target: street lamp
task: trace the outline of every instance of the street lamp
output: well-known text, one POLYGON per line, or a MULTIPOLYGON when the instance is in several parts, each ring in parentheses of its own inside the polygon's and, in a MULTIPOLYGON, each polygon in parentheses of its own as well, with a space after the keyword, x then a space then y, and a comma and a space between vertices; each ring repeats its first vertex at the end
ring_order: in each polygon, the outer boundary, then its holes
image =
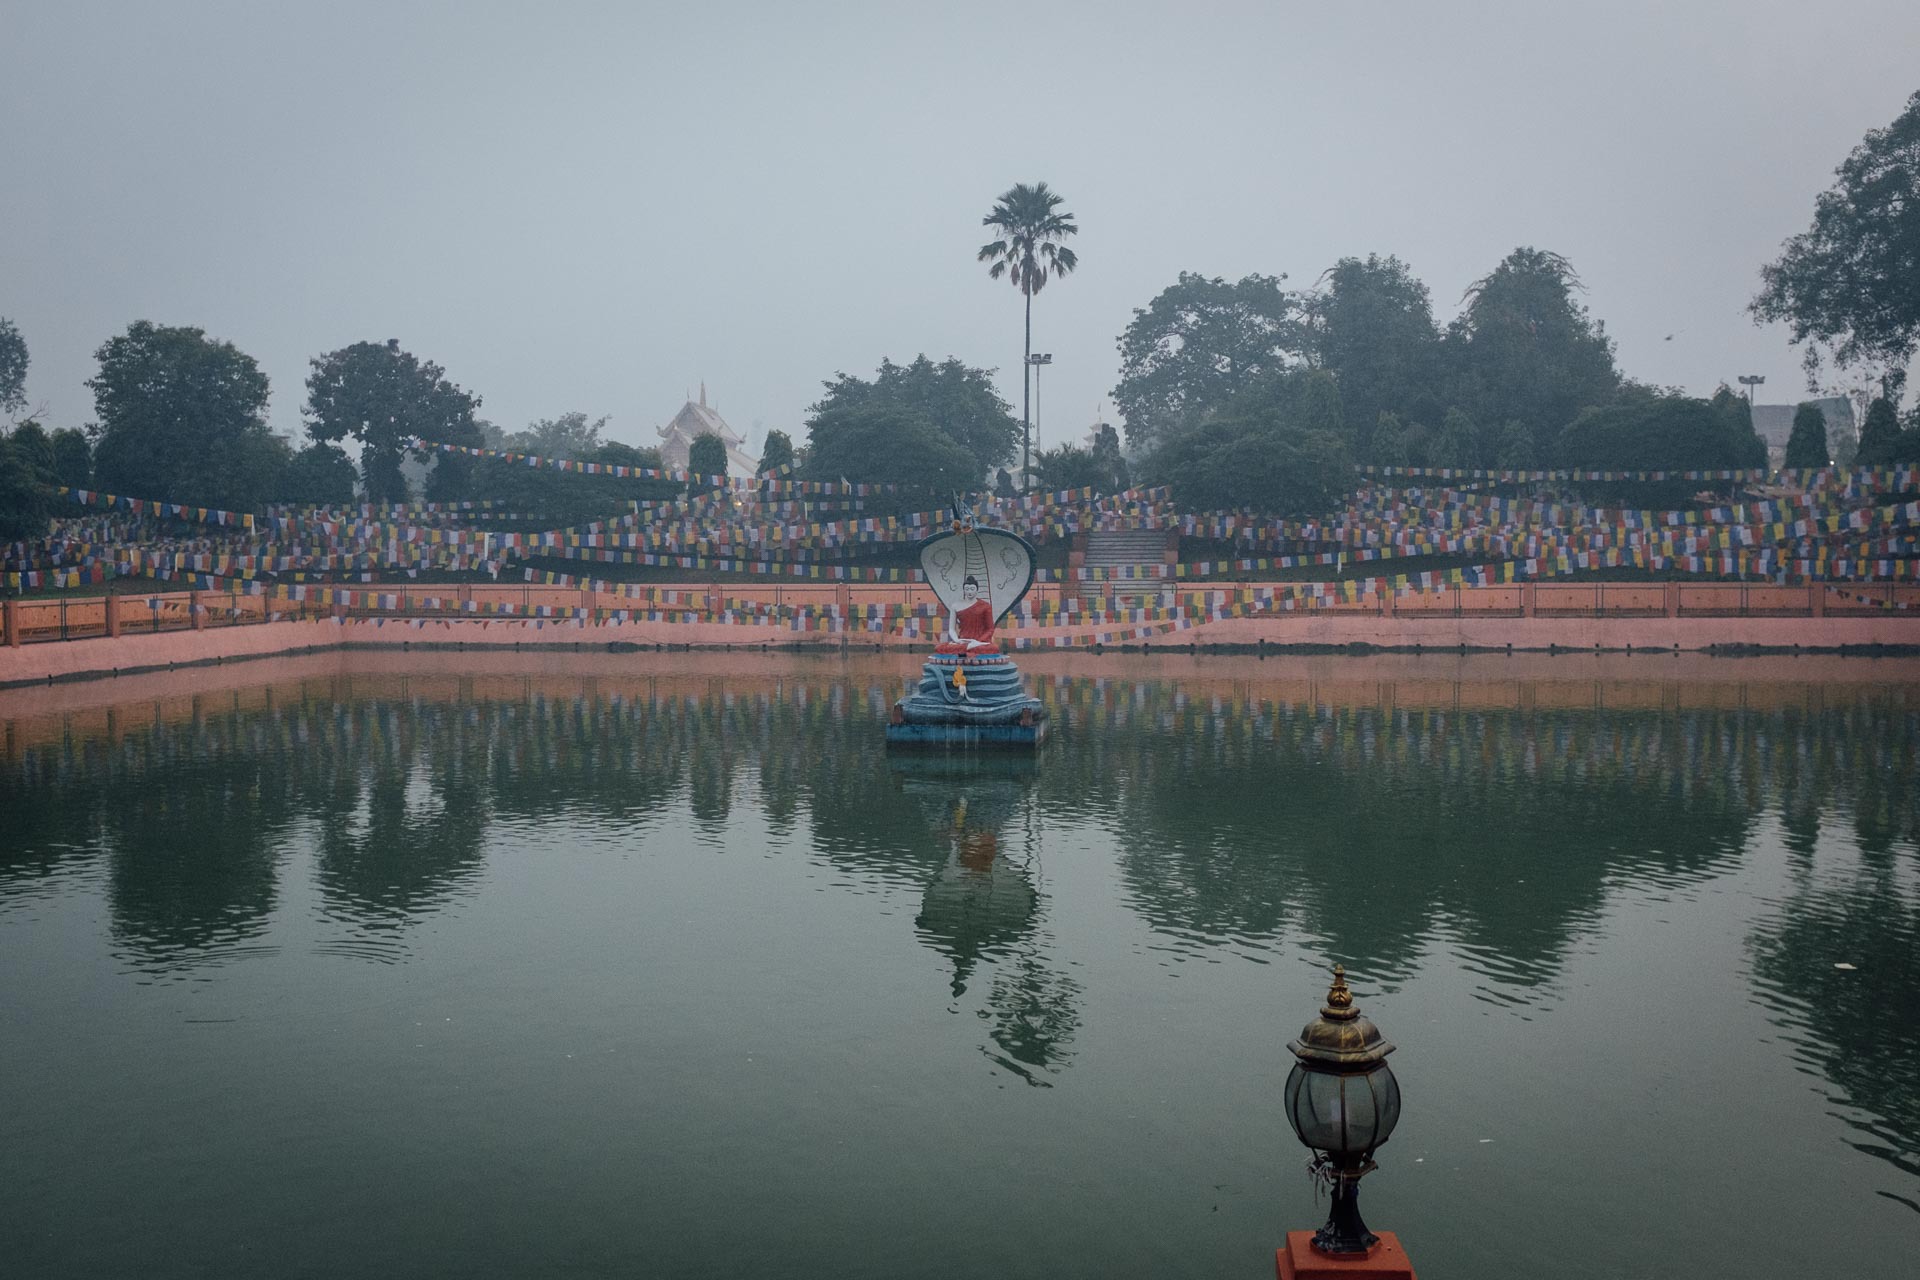
POLYGON ((1750 411, 1753 404, 1755 387, 1764 383, 1766 380, 1764 375, 1739 375, 1736 380, 1747 389, 1750 411))
POLYGON ((1033 425, 1033 434, 1037 445, 1040 435, 1040 369, 1054 362, 1051 353, 1032 353, 1027 356, 1027 363, 1033 368, 1034 384, 1033 425))
POLYGON ((1316 1153, 1313 1168, 1333 1185, 1332 1206, 1328 1221, 1313 1237, 1314 1249, 1327 1254, 1364 1254, 1379 1241, 1362 1222, 1357 1206, 1358 1179, 1374 1169, 1373 1151, 1388 1140, 1402 1110, 1399 1086, 1384 1058, 1394 1050, 1371 1021, 1354 1008, 1342 966, 1336 964, 1326 1006, 1288 1047, 1298 1060, 1283 1087, 1287 1119, 1302 1143, 1316 1153))

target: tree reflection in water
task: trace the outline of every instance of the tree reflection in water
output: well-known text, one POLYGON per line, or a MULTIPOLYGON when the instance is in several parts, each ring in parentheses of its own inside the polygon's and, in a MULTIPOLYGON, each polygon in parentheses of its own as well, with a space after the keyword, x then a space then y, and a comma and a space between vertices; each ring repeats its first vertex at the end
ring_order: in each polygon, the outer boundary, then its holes
POLYGON ((1281 939, 1364 968, 1391 988, 1446 944, 1476 976, 1482 997, 1525 1014, 1551 1000, 1570 957, 1621 887, 1679 887, 1741 872, 1778 830, 1790 892, 1750 926, 1755 995, 1780 1019, 1872 1153, 1920 1174, 1920 887, 1916 887, 1920 722, 1899 696, 1817 696, 1771 711, 1723 708, 1626 711, 1534 709, 1524 689, 1508 710, 1329 699, 1290 704, 1249 684, 1199 697, 1180 682, 1099 678, 1041 681, 1061 740, 1026 772, 973 765, 953 776, 888 761, 877 725, 897 682, 890 675, 786 675, 713 679, 570 677, 424 696, 389 678, 343 677, 219 713, 167 714, 157 703, 39 741, 10 726, 0 767, 0 912, 103 864, 113 940, 143 973, 172 977, 262 943, 295 835, 311 826, 321 910, 383 959, 403 959, 405 931, 476 888, 490 839, 563 820, 621 839, 648 825, 681 823, 705 840, 737 838, 744 805, 778 838, 798 837, 850 887, 919 895, 915 934, 951 967, 950 998, 976 1000, 992 1061, 1038 1085, 1064 1068, 1080 1025, 1084 992, 1052 935, 1030 814, 1100 832, 1111 845, 1124 902, 1173 956, 1270 951, 1281 939))

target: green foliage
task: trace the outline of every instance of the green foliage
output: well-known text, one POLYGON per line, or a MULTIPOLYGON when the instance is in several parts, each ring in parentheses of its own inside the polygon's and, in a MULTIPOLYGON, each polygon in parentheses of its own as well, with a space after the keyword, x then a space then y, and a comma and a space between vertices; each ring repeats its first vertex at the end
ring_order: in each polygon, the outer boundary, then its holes
POLYGON ((1176 432, 1149 460, 1152 478, 1172 485, 1174 499, 1187 509, 1242 508, 1279 515, 1313 515, 1327 512, 1354 487, 1353 458, 1342 431, 1338 391, 1329 373, 1317 371, 1275 375, 1239 394, 1223 408, 1176 432))
MULTIPOLYGON (((581 474, 483 459, 473 472, 473 496, 500 501, 508 511, 539 516, 555 525, 573 525, 621 513, 634 501, 659 501, 682 496, 685 487, 670 481, 581 474)), ((626 443, 609 441, 577 460, 619 466, 660 470, 665 466, 657 449, 639 449, 626 443)))
POLYGON ((1901 432, 1896 410, 1888 398, 1881 396, 1876 398, 1870 405, 1865 416, 1854 460, 1856 466, 1882 466, 1892 463, 1901 432))
POLYGON ((1744 400, 1730 395, 1710 401, 1673 394, 1641 394, 1627 397, 1617 404, 1586 409, 1560 434, 1557 463, 1572 468, 1647 470, 1757 468, 1766 466, 1766 446, 1752 429, 1744 400))
POLYGON ((46 534, 51 496, 44 477, 37 469, 27 450, 16 447, 12 436, 0 436, 0 542, 35 539, 46 534))
POLYGON ((29 361, 29 352, 23 337, 10 319, 0 316, 0 413, 17 413, 26 406, 24 384, 29 361))
POLYGON ((1830 464, 1824 413, 1812 403, 1803 402, 1797 406, 1784 456, 1784 467, 1791 469, 1807 469, 1824 468, 1830 464))
POLYGON ((1452 386, 1448 400, 1483 422, 1518 420, 1529 426, 1541 451, 1584 409, 1613 403, 1621 387, 1612 341, 1573 296, 1581 282, 1569 263, 1557 254, 1525 247, 1517 249, 1467 291, 1465 311, 1450 324, 1442 349, 1452 386))
POLYGON ((996 280, 1005 278, 1028 299, 1042 290, 1051 277, 1069 275, 1077 265, 1077 255, 1061 242, 1078 231, 1072 215, 1058 210, 1064 199, 1042 182, 1034 185, 1017 184, 998 198, 991 212, 983 218, 983 224, 999 234, 977 251, 977 261, 989 263, 989 277, 996 280))
POLYGON ((688 470, 699 476, 726 476, 728 467, 728 457, 725 443, 718 435, 703 432, 695 437, 689 447, 688 470))
POLYGON ((57 483, 57 457, 52 438, 37 421, 30 419, 17 425, 8 438, 12 448, 42 484, 51 485, 57 483))
POLYGON ((548 458, 583 461, 591 460, 603 446, 601 434, 610 418, 606 415, 590 420, 584 412, 570 411, 552 419, 536 420, 523 431, 505 434, 500 449, 548 458))
POLYGON ((54 475, 58 484, 71 488, 92 488, 92 447, 85 433, 77 428, 63 428, 52 433, 51 442, 54 475))
MULTIPOLYGON (((473 416, 481 401, 445 379, 441 366, 421 361, 391 340, 385 343, 359 342, 312 360, 307 385, 308 434, 316 441, 332 443, 350 437, 361 444, 360 461, 367 498, 375 502, 403 501, 408 496, 400 465, 407 437, 416 436, 432 442, 479 446, 483 438, 473 416)), ((453 500, 467 497, 472 485, 473 459, 458 455, 424 454, 436 460, 427 495, 431 500, 453 500)))
POLYGON ((1433 318, 1428 289, 1398 257, 1370 255, 1365 259, 1343 258, 1324 275, 1325 288, 1309 300, 1310 345, 1319 366, 1335 375, 1346 411, 1348 436, 1358 450, 1366 451, 1372 430, 1382 412, 1391 412, 1407 420, 1432 422, 1439 415, 1440 335, 1433 318))
POLYGON ((1262 379, 1300 362, 1307 338, 1298 298, 1282 288, 1283 277, 1249 275, 1234 283, 1182 271, 1175 284, 1163 290, 1145 309, 1138 309, 1119 341, 1122 374, 1111 395, 1125 420, 1129 441, 1138 450, 1151 450, 1178 430, 1224 404, 1262 379))
POLYGON ((1034 454, 1034 468, 1038 487, 1048 491, 1094 487, 1103 493, 1111 491, 1110 480, 1103 472, 1101 462, 1090 449, 1069 444, 1053 450, 1041 450, 1034 454))
POLYGON ((980 474, 976 458, 918 408, 897 404, 871 403, 815 410, 808 423, 809 445, 805 470, 806 478, 823 481, 843 480, 899 485, 917 493, 943 497, 955 491, 970 491, 978 486, 980 474))
POLYGON ((1504 470, 1540 470, 1539 459, 1532 433, 1519 420, 1510 420, 1501 428, 1494 466, 1504 470))
POLYGON ((921 418, 972 456, 971 476, 955 483, 968 490, 977 488, 984 477, 1013 456, 1022 436, 1020 424, 1010 416, 1010 406, 995 392, 990 371, 968 367, 952 357, 936 365, 923 354, 904 367, 884 358, 874 380, 870 382, 842 373, 828 383, 821 399, 810 407, 809 436, 811 450, 818 417, 835 410, 872 407, 901 411, 905 416, 921 418))
POLYGON ((94 477, 98 488, 119 494, 228 509, 250 510, 271 496, 290 450, 265 424, 269 382, 254 360, 229 343, 211 340, 199 328, 160 326, 140 320, 98 348, 99 374, 87 383, 95 395, 94 477))
POLYGON ((1787 321, 1795 344, 1807 343, 1806 360, 1810 374, 1818 369, 1827 353, 1840 368, 1863 363, 1886 365, 1893 374, 1888 387, 1896 392, 1920 339, 1920 92, 1915 92, 1890 126, 1870 131, 1836 171, 1836 185, 1817 196, 1812 227, 1787 241, 1778 260, 1762 268, 1762 288, 1749 307, 1757 322, 1787 321))
POLYGON ((357 471, 351 459, 338 446, 317 441, 294 453, 284 474, 277 495, 280 501, 304 505, 341 506, 353 502, 357 471))
POLYGON ((759 465, 760 473, 765 474, 776 471, 783 466, 790 466, 794 461, 794 452, 791 439, 787 433, 781 430, 775 429, 768 432, 766 436, 759 465))
POLYGON ((1455 469, 1478 469, 1491 461, 1491 450, 1483 447, 1481 432, 1470 416, 1460 408, 1450 408, 1445 414, 1440 427, 1431 440, 1427 465, 1455 469))

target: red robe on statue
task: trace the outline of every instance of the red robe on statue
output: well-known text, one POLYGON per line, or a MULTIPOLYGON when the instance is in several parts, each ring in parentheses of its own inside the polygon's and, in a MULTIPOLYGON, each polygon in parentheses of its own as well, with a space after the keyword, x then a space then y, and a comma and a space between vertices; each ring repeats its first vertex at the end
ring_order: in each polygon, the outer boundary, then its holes
POLYGON ((962 654, 993 650, 994 617, 991 605, 985 599, 979 599, 954 614, 954 626, 961 639, 943 641, 935 647, 935 653, 962 654))

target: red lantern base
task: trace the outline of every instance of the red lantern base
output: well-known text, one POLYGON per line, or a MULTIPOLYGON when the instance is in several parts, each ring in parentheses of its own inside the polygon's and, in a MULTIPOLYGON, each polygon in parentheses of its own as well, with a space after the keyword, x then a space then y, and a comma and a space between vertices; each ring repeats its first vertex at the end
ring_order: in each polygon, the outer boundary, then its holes
POLYGON ((1313 1231, 1288 1232, 1286 1246, 1277 1251, 1277 1274, 1281 1280, 1415 1280, 1415 1274, 1407 1256, 1393 1232, 1378 1231, 1379 1243, 1365 1254, 1331 1255, 1320 1252, 1313 1248, 1313 1231))

